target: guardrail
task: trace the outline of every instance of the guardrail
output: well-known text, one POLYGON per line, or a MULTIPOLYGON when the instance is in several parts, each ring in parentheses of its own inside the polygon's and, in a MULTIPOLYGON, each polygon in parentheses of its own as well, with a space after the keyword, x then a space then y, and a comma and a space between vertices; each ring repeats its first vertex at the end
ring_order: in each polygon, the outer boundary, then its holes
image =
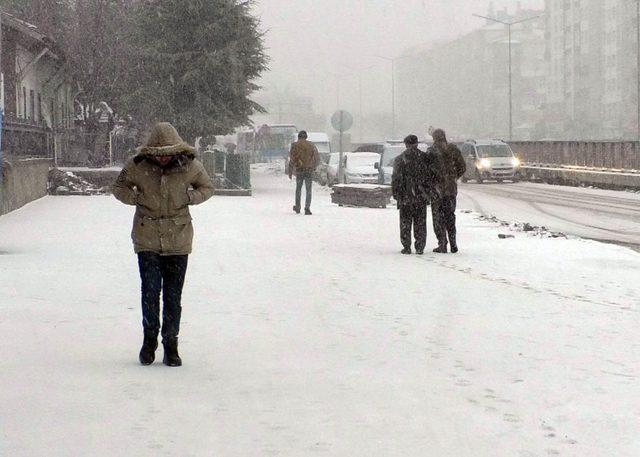
POLYGON ((534 141, 532 142, 510 142, 513 151, 523 162, 535 166, 568 166, 581 167, 601 171, 605 170, 626 172, 640 170, 640 142, 606 142, 556 141, 534 141))
POLYGON ((598 169, 591 167, 569 166, 555 166, 531 165, 525 163, 521 169, 521 175, 523 179, 531 181, 539 181, 551 184, 578 186, 592 186, 600 188, 620 190, 627 189, 631 189, 636 190, 640 189, 640 171, 619 170, 609 169, 598 169))

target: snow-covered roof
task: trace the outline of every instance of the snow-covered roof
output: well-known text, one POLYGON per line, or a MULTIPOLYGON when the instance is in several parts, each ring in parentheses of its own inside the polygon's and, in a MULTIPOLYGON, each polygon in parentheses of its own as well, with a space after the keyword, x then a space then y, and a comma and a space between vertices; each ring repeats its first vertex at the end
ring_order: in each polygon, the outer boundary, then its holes
POLYGON ((55 59, 60 59, 63 54, 62 50, 57 45, 53 39, 39 31, 38 27, 35 25, 20 19, 6 12, 1 12, 0 17, 2 24, 13 29, 37 42, 42 46, 48 49, 48 54, 55 59))

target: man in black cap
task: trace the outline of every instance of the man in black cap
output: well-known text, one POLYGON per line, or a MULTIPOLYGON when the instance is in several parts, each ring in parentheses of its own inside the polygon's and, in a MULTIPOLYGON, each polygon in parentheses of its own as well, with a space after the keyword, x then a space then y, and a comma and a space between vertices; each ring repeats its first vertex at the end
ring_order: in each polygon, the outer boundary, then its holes
POLYGON ((401 254, 411 254, 412 226, 415 239, 415 247, 417 255, 423 255, 426 242, 427 231, 426 220, 426 208, 429 203, 429 179, 430 175, 428 159, 425 153, 418 148, 418 138, 414 135, 410 135, 405 138, 404 143, 407 149, 395 159, 392 178, 392 192, 398 206, 400 218, 400 235, 403 248, 401 254))

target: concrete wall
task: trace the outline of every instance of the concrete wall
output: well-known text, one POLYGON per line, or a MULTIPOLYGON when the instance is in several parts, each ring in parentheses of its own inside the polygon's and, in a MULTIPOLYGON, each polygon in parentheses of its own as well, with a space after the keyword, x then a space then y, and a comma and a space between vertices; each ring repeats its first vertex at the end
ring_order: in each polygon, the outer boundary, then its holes
POLYGON ((0 216, 21 207, 30 202, 43 197, 47 194, 47 186, 49 169, 53 164, 51 159, 25 159, 17 160, 4 161, 2 169, 2 183, 0 191, 0 216))

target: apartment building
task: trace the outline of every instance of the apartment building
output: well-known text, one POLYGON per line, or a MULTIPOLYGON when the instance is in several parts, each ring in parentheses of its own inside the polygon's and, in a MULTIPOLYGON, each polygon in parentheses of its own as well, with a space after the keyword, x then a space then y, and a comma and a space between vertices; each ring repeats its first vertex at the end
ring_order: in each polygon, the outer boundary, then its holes
MULTIPOLYGON (((397 98, 399 125, 403 130, 424 133, 430 124, 446 127, 457 138, 478 137, 509 138, 509 36, 507 26, 488 21, 484 26, 450 42, 441 43, 424 48, 409 50, 397 60, 397 98)), ((513 137, 519 139, 531 139, 543 136, 543 107, 546 99, 545 38, 545 19, 542 11, 518 9, 511 13, 506 10, 495 12, 491 11, 489 15, 505 23, 531 17, 536 19, 512 26, 511 44, 512 66, 513 137)))
POLYGON ((574 139, 627 139, 637 137, 637 117, 637 0, 546 0, 546 50, 548 95, 545 107, 545 116, 548 136, 555 138, 574 139))

